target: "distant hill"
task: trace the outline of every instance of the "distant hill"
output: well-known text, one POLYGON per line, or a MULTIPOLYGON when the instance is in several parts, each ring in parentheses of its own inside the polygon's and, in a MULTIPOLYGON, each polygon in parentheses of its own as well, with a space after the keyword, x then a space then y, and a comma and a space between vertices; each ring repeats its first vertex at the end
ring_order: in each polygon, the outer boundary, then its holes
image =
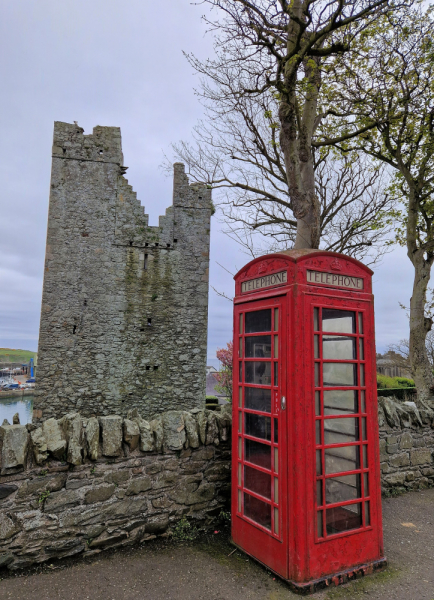
POLYGON ((15 362, 28 363, 31 358, 34 358, 36 363, 37 352, 18 349, 0 348, 0 362, 15 362))

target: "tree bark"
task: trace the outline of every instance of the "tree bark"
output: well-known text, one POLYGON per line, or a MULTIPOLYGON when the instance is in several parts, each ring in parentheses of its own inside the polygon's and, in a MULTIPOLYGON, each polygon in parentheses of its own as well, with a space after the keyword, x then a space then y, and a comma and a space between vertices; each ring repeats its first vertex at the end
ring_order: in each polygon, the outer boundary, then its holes
POLYGON ((432 395, 430 391, 433 378, 430 364, 428 359, 426 347, 426 337, 432 326, 432 319, 425 316, 426 292, 430 278, 431 266, 430 262, 424 259, 423 250, 419 250, 410 257, 414 266, 414 272, 413 293, 410 302, 410 331, 409 350, 412 373, 414 378, 418 396, 418 402, 424 403, 428 397, 432 395))

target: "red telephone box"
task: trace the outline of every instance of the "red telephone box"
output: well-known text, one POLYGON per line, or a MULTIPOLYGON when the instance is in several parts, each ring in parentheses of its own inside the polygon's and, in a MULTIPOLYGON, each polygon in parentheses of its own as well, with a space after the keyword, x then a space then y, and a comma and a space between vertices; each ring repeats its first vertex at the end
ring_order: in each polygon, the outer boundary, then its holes
POLYGON ((299 250, 264 256, 251 261, 235 275, 233 416, 232 539, 237 546, 286 580, 296 592, 308 593, 384 567, 380 487, 373 301, 370 269, 354 259, 340 254, 315 250, 299 250))

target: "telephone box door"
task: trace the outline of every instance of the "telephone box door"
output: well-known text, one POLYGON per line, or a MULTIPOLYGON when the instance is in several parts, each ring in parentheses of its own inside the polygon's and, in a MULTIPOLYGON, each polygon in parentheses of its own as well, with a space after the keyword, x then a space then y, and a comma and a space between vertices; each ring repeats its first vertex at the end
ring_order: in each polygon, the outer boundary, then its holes
POLYGON ((234 378, 233 405, 238 408, 234 412, 233 435, 233 452, 237 454, 236 466, 233 470, 232 495, 232 536, 234 543, 283 577, 288 577, 287 484, 287 416, 286 372, 285 365, 287 301, 286 295, 274 298, 244 303, 235 306, 234 319, 234 378))
POLYGON ((313 396, 311 421, 315 439, 313 485, 310 489, 315 490, 312 507, 309 497, 307 504, 311 509, 315 542, 310 553, 314 576, 343 569, 348 565, 375 559, 382 555, 381 530, 381 509, 379 491, 377 414, 375 392, 375 370, 372 323, 370 316, 371 302, 363 302, 308 296, 306 304, 306 330, 310 331, 313 356, 305 365, 313 380, 313 396))

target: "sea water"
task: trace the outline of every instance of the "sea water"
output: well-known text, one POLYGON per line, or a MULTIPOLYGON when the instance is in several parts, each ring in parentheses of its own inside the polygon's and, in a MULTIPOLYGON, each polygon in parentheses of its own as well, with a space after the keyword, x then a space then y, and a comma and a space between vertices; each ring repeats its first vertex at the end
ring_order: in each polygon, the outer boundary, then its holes
POLYGON ((33 403, 33 395, 24 396, 4 397, 0 398, 0 426, 6 418, 11 425, 14 414, 18 413, 20 418, 20 424, 24 425, 32 422, 33 403))

